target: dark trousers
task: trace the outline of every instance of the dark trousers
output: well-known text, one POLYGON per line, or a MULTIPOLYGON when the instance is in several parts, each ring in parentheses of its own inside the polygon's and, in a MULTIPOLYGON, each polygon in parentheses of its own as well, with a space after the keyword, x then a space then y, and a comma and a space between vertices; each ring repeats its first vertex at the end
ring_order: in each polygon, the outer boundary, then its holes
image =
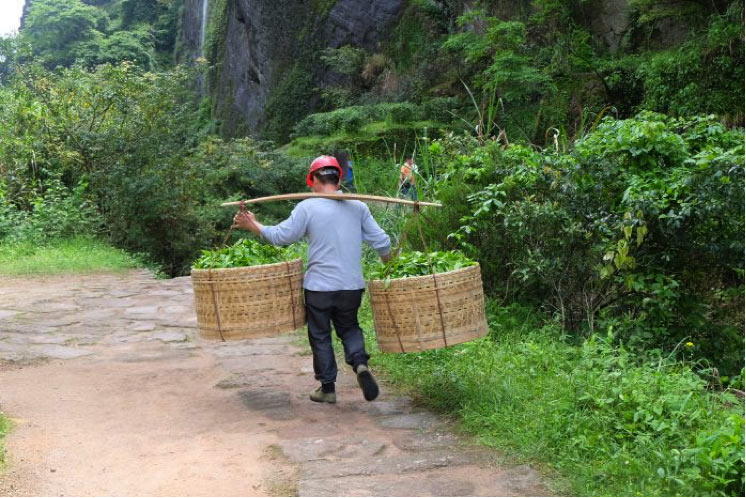
POLYGON ((331 325, 332 321, 336 332, 343 344, 346 363, 355 368, 360 364, 367 364, 369 357, 365 350, 363 334, 358 322, 357 312, 360 306, 363 290, 323 291, 317 291, 305 290, 305 298, 309 341, 313 355, 313 363, 315 378, 323 383, 335 383, 338 370, 332 345, 331 325))

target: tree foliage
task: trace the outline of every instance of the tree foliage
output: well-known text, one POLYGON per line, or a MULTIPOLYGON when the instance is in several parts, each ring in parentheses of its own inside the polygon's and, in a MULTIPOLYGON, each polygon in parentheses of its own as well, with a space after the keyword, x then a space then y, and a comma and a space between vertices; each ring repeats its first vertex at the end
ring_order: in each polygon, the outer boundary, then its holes
POLYGON ((145 69, 153 69, 160 64, 160 60, 170 61, 175 42, 177 2, 162 2, 158 0, 131 0, 107 1, 101 6, 80 0, 34 0, 30 5, 20 37, 32 46, 34 56, 49 68, 60 66, 68 67, 78 61, 89 67, 99 64, 129 61, 145 69))
MULTIPOLYGON (((590 331, 611 324, 620 329, 619 336, 640 346, 670 348, 686 338, 693 340, 702 355, 717 361, 722 369, 731 373, 742 367, 743 327, 733 309, 743 303, 744 147, 741 132, 729 132, 712 116, 680 120, 653 113, 643 113, 630 120, 606 119, 565 154, 554 148, 543 152, 522 146, 512 146, 504 150, 496 143, 450 159, 442 185, 444 201, 456 203, 471 190, 468 210, 462 211, 460 228, 450 235, 451 242, 466 248, 482 264, 488 289, 514 300, 546 306, 573 332, 590 331), (481 187, 454 193, 447 184, 460 181, 481 187)), ((429 230, 432 237, 445 227, 434 224, 429 230)), ((448 149, 436 142, 435 151, 448 149)))
MULTIPOLYGON (((80 215, 95 213, 93 220, 79 226, 101 227, 115 244, 135 252, 147 253, 172 276, 186 272, 200 248, 209 247, 218 237, 216 230, 229 224, 230 213, 219 207, 219 200, 258 193, 266 195, 289 189, 296 190, 303 179, 296 163, 250 140, 225 142, 201 133, 198 100, 192 89, 195 70, 179 67, 164 73, 146 72, 127 62, 116 65, 105 64, 92 71, 79 64, 52 74, 37 64, 19 65, 9 83, 1 87, 0 119, 8 124, 0 129, 0 203, 9 218, 36 220, 53 200, 62 207, 78 201, 80 215)), ((58 225, 57 235, 70 234, 61 227, 74 227, 75 223, 58 225)))

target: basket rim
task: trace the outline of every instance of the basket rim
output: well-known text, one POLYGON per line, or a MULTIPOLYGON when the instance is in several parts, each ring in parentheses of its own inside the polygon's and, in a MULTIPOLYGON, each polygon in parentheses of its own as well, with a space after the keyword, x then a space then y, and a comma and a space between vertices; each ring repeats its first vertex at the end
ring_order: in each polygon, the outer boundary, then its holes
POLYGON ((190 275, 198 274, 202 274, 210 272, 227 273, 244 271, 257 268, 268 269, 274 267, 284 266, 288 264, 300 264, 302 268, 302 258, 295 258, 297 259, 288 260, 280 262, 260 265, 245 266, 228 268, 200 269, 191 268, 190 275))
MULTIPOLYGON (((401 277, 393 279, 390 279, 390 283, 407 281, 412 282, 424 281, 426 279, 432 279, 434 275, 442 276, 451 275, 468 271, 472 271, 475 269, 480 269, 480 265, 478 261, 475 264, 446 272, 439 272, 432 274, 409 277, 401 277)), ((378 279, 371 279, 369 282, 369 286, 374 283, 377 285, 383 284, 386 280, 378 279)))

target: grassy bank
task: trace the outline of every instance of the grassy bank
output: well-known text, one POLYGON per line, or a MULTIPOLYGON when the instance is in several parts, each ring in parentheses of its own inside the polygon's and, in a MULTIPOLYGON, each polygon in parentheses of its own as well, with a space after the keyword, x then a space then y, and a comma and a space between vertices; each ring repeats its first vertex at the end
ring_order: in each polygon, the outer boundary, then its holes
POLYGON ((11 421, 0 411, 0 471, 4 468, 6 464, 6 455, 4 441, 6 436, 9 432, 11 428, 11 421))
MULTIPOLYGON (((374 355, 373 364, 392 381, 434 410, 457 415, 464 428, 485 444, 498 448, 522 461, 537 464, 555 477, 556 492, 583 495, 670 495, 685 496, 711 495, 740 496, 744 490, 744 403, 728 393, 712 391, 696 370, 700 367, 687 361, 658 355, 641 358, 614 344, 610 337, 593 336, 578 345, 569 345, 553 326, 540 327, 524 309, 499 309, 490 318, 491 337, 450 348, 419 353, 374 355)), ((364 330, 373 330, 369 307, 360 310, 364 330)), ((375 352, 373 333, 367 339, 375 352)))
POLYGON ((140 260, 119 249, 115 248, 100 240, 88 237, 76 237, 72 238, 50 241, 42 244, 30 242, 25 242, 4 244, 0 243, 0 275, 13 276, 52 275, 72 273, 86 273, 103 271, 112 272, 118 272, 145 266, 140 260))

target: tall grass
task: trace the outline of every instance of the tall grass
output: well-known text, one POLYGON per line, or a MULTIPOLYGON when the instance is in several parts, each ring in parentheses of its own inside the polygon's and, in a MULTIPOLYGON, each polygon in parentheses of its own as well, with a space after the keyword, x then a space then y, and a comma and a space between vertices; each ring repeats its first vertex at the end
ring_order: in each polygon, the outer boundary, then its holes
MULTIPOLYGON (((374 355, 372 363, 394 383, 407 389, 414 397, 434 409, 458 415, 464 428, 477 436, 484 443, 515 455, 517 459, 538 464, 555 476, 556 492, 584 495, 621 495, 690 496, 709 495, 742 496, 744 491, 744 402, 729 394, 711 390, 693 363, 660 356, 638 357, 613 342, 613 337, 593 336, 578 345, 568 344, 554 325, 540 326, 525 309, 513 307, 492 313, 490 337, 450 348, 419 353, 374 355)), ((364 330, 373 330, 368 305, 360 311, 364 330)), ((367 346, 377 350, 371 333, 367 346)))
POLYGON ((50 275, 74 273, 86 273, 103 271, 110 272, 121 272, 128 269, 144 267, 145 265, 140 259, 113 247, 102 241, 91 237, 80 236, 66 239, 55 239, 42 243, 30 242, 0 243, 0 275, 15 276, 50 275))

